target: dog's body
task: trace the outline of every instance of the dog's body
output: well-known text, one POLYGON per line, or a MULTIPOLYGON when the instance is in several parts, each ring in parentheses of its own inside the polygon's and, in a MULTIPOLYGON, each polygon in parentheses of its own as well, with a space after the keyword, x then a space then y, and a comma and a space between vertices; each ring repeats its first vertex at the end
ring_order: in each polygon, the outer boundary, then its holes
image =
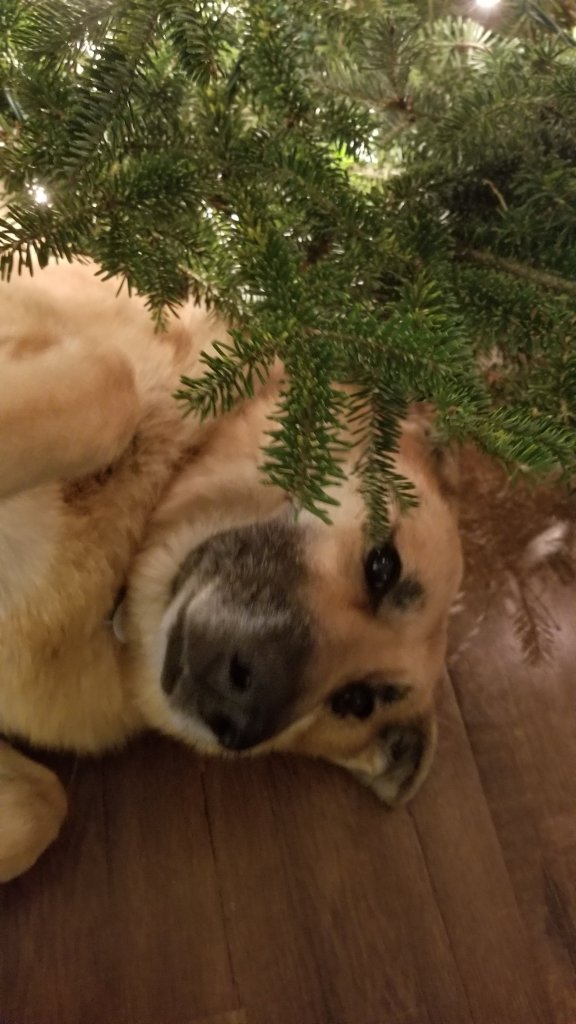
MULTIPOLYGON (((454 508, 419 420, 406 423, 396 467, 416 485, 420 506, 403 517, 391 508, 394 541, 367 557, 362 496, 352 471, 329 528, 306 513, 296 517, 289 496, 263 483, 258 456, 278 397, 282 369, 277 366, 255 397, 221 419, 202 424, 183 413, 172 397, 181 375, 199 373, 199 355, 227 330, 199 307, 189 306, 158 335, 141 300, 117 295, 116 283, 102 284, 89 265, 56 266, 0 288, 0 732, 43 746, 95 753, 121 744, 144 728, 159 728, 209 753, 280 749, 322 757, 350 767, 392 804, 412 792, 424 775, 433 744, 430 708, 435 685, 443 672, 447 615, 460 580, 461 562, 454 508), (122 633, 109 621, 124 588, 128 591, 116 614, 122 633)), ((5 744, 0 744, 0 879, 25 871, 56 834, 65 812, 65 797, 55 777, 5 744)))

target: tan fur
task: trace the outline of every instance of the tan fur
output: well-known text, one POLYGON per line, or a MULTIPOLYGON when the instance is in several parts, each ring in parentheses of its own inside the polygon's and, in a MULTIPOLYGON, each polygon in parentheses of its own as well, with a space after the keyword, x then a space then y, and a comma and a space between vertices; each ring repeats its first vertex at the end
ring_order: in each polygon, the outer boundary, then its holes
MULTIPOLYGON (((258 455, 277 397, 280 366, 254 399, 213 424, 183 417, 172 396, 181 375, 198 373, 200 352, 227 330, 199 307, 189 306, 158 336, 141 299, 117 294, 117 283, 97 280, 91 265, 55 266, 0 288, 0 731, 44 746, 95 753, 120 744, 150 725, 177 736, 212 754, 217 745, 190 728, 169 709, 160 687, 162 618, 168 584, 189 548, 221 530, 291 512, 291 501, 279 489, 262 485, 258 455), (129 581, 129 593, 123 613, 127 644, 119 643, 106 620, 120 587, 129 581)), ((390 510, 404 567, 417 570, 427 592, 423 606, 406 612, 388 608, 376 615, 368 608, 362 580, 364 505, 351 467, 330 527, 302 513, 310 571, 304 599, 317 618, 315 648, 295 721, 282 733, 254 752, 277 748, 327 758, 350 768, 392 802, 412 791, 423 774, 423 763, 415 766, 414 778, 396 778, 382 731, 397 722, 422 723, 431 738, 429 720, 434 688, 443 673, 447 613, 460 581, 461 563, 455 513, 421 424, 416 417, 405 429, 396 467, 417 484, 420 506, 404 516, 390 510), (413 687, 406 703, 381 707, 368 721, 334 719, 326 697, 344 683, 377 672, 413 687)), ((64 813, 63 796, 53 775, 0 746, 0 879, 25 869, 56 834, 64 813), (22 767, 22 788, 15 799, 13 777, 22 767), (32 813, 38 828, 23 828, 32 813)))
POLYGON ((64 791, 54 774, 44 767, 35 763, 0 741, 0 882, 9 881, 32 866, 39 856, 56 837, 66 814, 67 803, 64 791))

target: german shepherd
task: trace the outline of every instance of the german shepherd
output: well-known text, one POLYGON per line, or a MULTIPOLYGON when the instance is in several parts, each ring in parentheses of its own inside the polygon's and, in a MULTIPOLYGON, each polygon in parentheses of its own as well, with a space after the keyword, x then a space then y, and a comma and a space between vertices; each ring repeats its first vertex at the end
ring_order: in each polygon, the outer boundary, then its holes
POLYGON ((55 265, 0 286, 0 731, 8 740, 0 742, 0 879, 9 880, 27 869, 56 836, 66 813, 66 796, 55 774, 9 746, 9 738, 48 748, 92 754, 120 746, 146 728, 159 729, 207 754, 239 755, 283 751, 327 759, 349 769, 391 806, 413 795, 428 771, 435 743, 433 695, 444 671, 447 619, 461 580, 461 555, 451 460, 437 450, 427 416, 416 411, 404 421, 395 467, 415 488, 418 504, 404 513, 390 502, 390 536, 381 546, 371 548, 366 539, 366 511, 357 472, 358 450, 349 449, 346 481, 339 487, 331 525, 295 507, 290 495, 264 481, 260 455, 283 383, 279 364, 252 397, 227 414, 202 423, 173 399, 181 376, 201 373, 200 354, 227 337, 227 325, 191 302, 158 333, 141 298, 118 292, 118 281, 103 282, 89 263, 55 265))

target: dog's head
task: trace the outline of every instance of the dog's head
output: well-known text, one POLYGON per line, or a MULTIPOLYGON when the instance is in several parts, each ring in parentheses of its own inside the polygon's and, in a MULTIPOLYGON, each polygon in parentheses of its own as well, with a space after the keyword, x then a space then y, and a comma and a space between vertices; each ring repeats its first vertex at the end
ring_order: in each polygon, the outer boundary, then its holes
MULTIPOLYGON (((348 768, 390 805, 408 798, 426 775, 434 747, 433 693, 444 672, 447 617, 461 578, 461 557, 452 484, 445 460, 434 449, 420 420, 413 418, 404 427, 396 469, 413 482, 418 503, 406 513, 390 508, 390 534, 377 546, 366 542, 366 513, 360 488, 353 472, 340 490, 330 526, 305 512, 296 516, 286 496, 254 478, 254 457, 246 454, 253 441, 254 423, 241 417, 211 445, 185 473, 159 519, 161 531, 177 524, 181 541, 165 541, 175 568, 162 592, 161 624, 149 646, 156 673, 143 699, 148 720, 208 752, 235 754, 285 750, 327 759, 348 768)), ((153 543, 143 571, 150 578, 162 562, 153 543)))

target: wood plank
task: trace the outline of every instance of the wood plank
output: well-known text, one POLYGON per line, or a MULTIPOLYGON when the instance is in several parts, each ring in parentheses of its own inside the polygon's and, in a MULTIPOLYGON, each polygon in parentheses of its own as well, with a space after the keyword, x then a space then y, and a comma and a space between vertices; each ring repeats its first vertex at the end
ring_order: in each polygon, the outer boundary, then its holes
POLYGON ((571 636, 576 615, 574 593, 567 599, 549 583, 548 598, 560 628, 553 656, 536 665, 528 663, 505 609, 496 603, 485 622, 482 635, 462 659, 456 670, 457 687, 479 771, 508 869, 534 951, 537 969, 546 986, 554 1021, 571 1024, 576 1018, 576 908, 574 897, 576 874, 576 730, 574 726, 574 663, 576 642, 571 636), (475 685, 467 685, 472 671, 475 685))
POLYGON ((228 956, 210 837, 205 818, 198 762, 187 751, 167 742, 147 741, 136 745, 120 757, 79 763, 71 788, 71 816, 59 843, 23 878, 0 889, 0 1015, 17 1024, 96 1024, 111 1020, 123 1024, 182 1024, 184 1011, 188 1020, 238 1007, 228 956))
MULTIPOLYGON (((191 1024, 249 1024, 249 1022, 244 1011, 233 1011, 216 1017, 204 1018, 192 1021, 191 1024)), ((181 1024, 185 1024, 184 1020, 181 1024)))
POLYGON ((98 764, 89 762, 77 772, 72 771, 73 809, 59 843, 49 851, 28 874, 0 889, 0 913, 2 954, 0 958, 0 1009, 6 1020, 21 1024, 37 1024, 40 1013, 45 1024, 73 1024, 86 1012, 89 1020, 93 1001, 98 999, 101 987, 106 986, 106 1002, 114 1013, 120 1009, 120 978, 115 965, 113 935, 106 945, 93 939, 109 928, 104 897, 107 889, 106 851, 100 841, 103 819, 102 779, 98 764))
POLYGON ((386 812, 370 795, 336 769, 279 758, 269 764, 211 765, 205 780, 227 916, 233 965, 241 1003, 246 1006, 251 1024, 300 1024, 319 1021, 362 1022, 381 1019, 394 1024, 420 1024, 439 1019, 445 1024, 460 1024, 469 1019, 468 1005, 408 811, 386 812))
POLYGON ((482 782, 535 957, 536 971, 546 987, 554 1023, 571 1024, 576 1020, 576 749, 574 664, 576 656, 576 500, 572 495, 544 488, 513 488, 500 472, 476 457, 464 466, 469 499, 464 509, 463 530, 470 576, 462 611, 453 624, 453 677, 482 782))
POLYGON ((125 981, 123 1010, 128 1021, 181 1024, 183 1008, 191 1018, 223 1012, 233 1007, 239 1009, 231 970, 211 838, 204 807, 199 759, 180 745, 152 740, 135 746, 125 758, 120 773, 110 760, 105 764, 108 843, 110 854, 110 892, 122 911, 116 918, 120 942, 119 968, 125 981))
POLYGON ((551 1019, 545 993, 538 977, 533 953, 502 854, 489 809, 484 798, 476 767, 450 683, 446 681, 441 708, 440 746, 434 769, 425 789, 416 799, 411 808, 435 891, 469 1001, 471 1019, 481 1024, 485 1021, 504 1021, 508 1024, 543 1024, 551 1019))

